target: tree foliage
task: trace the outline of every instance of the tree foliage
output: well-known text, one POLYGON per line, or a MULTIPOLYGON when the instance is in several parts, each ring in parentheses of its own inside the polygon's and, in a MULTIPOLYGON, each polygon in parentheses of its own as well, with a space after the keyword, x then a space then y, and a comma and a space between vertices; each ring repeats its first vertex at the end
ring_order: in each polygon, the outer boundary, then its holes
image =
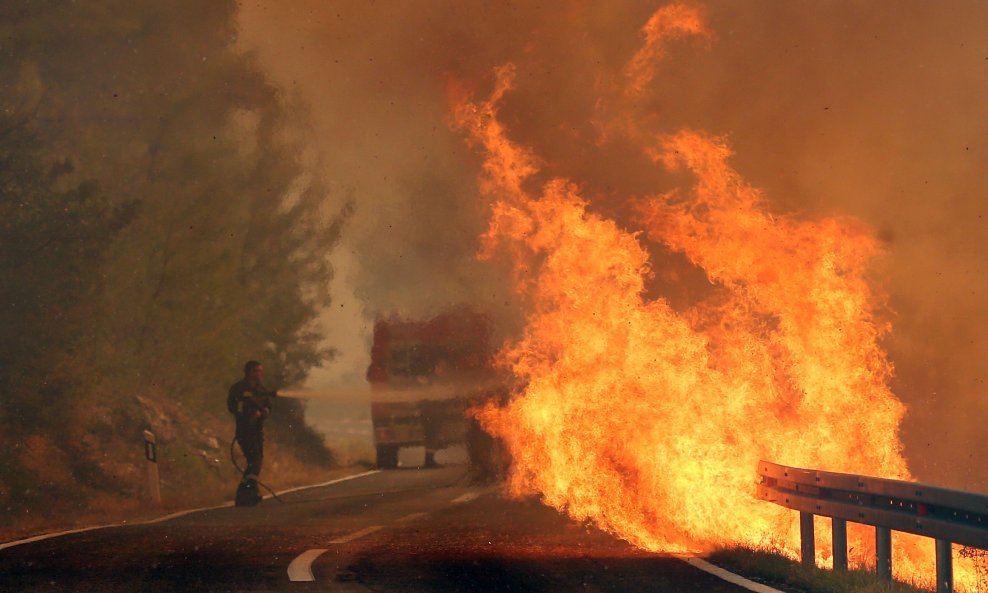
POLYGON ((0 118, 0 279, 0 327, 4 327, 4 338, 0 343, 0 393, 4 393, 3 417, 17 420, 15 428, 38 423, 45 425, 62 424, 72 402, 53 370, 71 360, 98 304, 101 285, 92 278, 99 275, 107 248, 125 225, 134 217, 129 203, 111 209, 93 181, 63 185, 61 178, 73 168, 68 161, 47 162, 31 122, 6 115, 0 118))
MULTIPOLYGON (((56 409, 78 431, 87 421, 71 411, 82 405, 131 401, 135 395, 175 399, 204 414, 222 414, 224 391, 248 357, 266 362, 275 385, 303 380, 307 370, 332 354, 312 324, 318 311, 329 303, 328 287, 332 272, 327 260, 349 211, 327 211, 326 189, 302 167, 302 136, 281 94, 266 81, 251 56, 236 50, 236 4, 233 0, 164 2, 105 0, 91 2, 11 0, 0 4, 0 310, 5 338, 0 346, 0 380, 5 406, 0 421, 39 434, 54 431, 56 409)), ((293 426, 306 433, 300 406, 288 406, 293 426)))

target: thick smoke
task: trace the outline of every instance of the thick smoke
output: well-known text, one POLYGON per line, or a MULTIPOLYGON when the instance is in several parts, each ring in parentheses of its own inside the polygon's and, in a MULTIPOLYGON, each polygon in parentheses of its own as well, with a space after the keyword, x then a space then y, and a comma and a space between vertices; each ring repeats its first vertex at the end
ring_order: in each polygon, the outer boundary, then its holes
MULTIPOLYGON (((988 38, 984 37, 988 5, 975 1, 931 4, 919 1, 795 3, 721 0, 702 4, 713 36, 677 44, 639 97, 622 97, 617 91, 627 63, 643 43, 641 28, 659 5, 634 2, 504 5, 454 2, 282 3, 272 1, 243 3, 240 38, 246 49, 255 50, 271 78, 308 109, 312 124, 313 167, 356 205, 336 260, 340 309, 327 314, 332 339, 344 354, 331 374, 360 376, 370 319, 393 312, 422 315, 465 300, 511 320, 517 309, 507 275, 475 257, 488 214, 476 196, 477 158, 447 124, 449 88, 478 93, 489 91, 494 67, 509 61, 517 65, 516 89, 505 100, 501 115, 519 143, 533 147, 545 161, 543 172, 576 180, 598 208, 621 220, 633 197, 665 191, 673 185, 667 175, 623 139, 629 133, 614 116, 618 101, 632 101, 637 113, 670 133, 685 125, 728 136, 737 154, 731 162, 778 212, 854 216, 874 228, 887 247, 874 278, 889 296, 885 315, 895 327, 886 345, 897 368, 892 388, 909 407, 903 435, 911 467, 919 479, 965 488, 988 488, 988 475, 968 470, 976 444, 988 437, 983 359, 988 353, 988 335, 980 329, 988 320, 988 251, 982 177, 988 166, 988 38)), ((679 299, 703 288, 704 278, 672 254, 655 253, 656 293, 679 299)))

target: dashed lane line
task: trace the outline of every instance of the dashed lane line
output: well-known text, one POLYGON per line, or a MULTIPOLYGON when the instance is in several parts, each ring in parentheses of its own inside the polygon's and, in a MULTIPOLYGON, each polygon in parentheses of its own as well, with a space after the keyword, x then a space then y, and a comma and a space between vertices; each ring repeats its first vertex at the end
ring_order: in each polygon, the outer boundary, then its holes
POLYGON ((755 593, 783 593, 779 590, 753 581, 714 565, 700 558, 689 556, 681 556, 680 559, 689 564, 703 571, 718 577, 726 581, 744 588, 755 593))
POLYGON ((473 500, 477 498, 481 495, 481 492, 468 492, 456 498, 451 501, 452 504, 456 504, 465 503, 473 500))
POLYGON ((315 581, 311 568, 312 564, 317 557, 327 551, 326 549, 310 549, 296 557, 290 564, 287 571, 290 581, 295 582, 300 582, 315 581))
MULTIPOLYGON (((180 511, 150 520, 101 525, 42 534, 18 540, 0 543, 0 551, 20 545, 60 537, 74 534, 125 526, 144 525, 156 524, 187 515, 204 511, 233 507, 233 501, 214 506, 180 511)), ((286 494, 308 489, 326 486, 375 474, 381 470, 372 470, 317 484, 298 487, 278 492, 279 496, 286 494)), ((264 498, 270 498, 269 494, 264 498)))
MULTIPOLYGON (((763 584, 758 583, 714 565, 698 557, 684 555, 678 557, 683 561, 698 569, 755 593, 784 593, 779 590, 763 584)), ((296 557, 288 567, 288 574, 291 581, 313 581, 314 577, 311 571, 311 566, 314 560, 328 550, 324 549, 311 549, 296 557)), ((342 544, 350 542, 380 530, 384 526, 371 526, 347 535, 331 540, 329 544, 342 544)), ((449 504, 462 504, 476 499, 482 495, 485 491, 472 491, 463 494, 451 500, 449 504)), ((414 512, 395 520, 395 523, 405 523, 429 515, 425 512, 414 512)))
POLYGON ((396 520, 397 523, 404 523, 412 521, 428 515, 428 512, 415 512, 404 516, 396 520))
POLYGON ((355 540, 380 530, 384 527, 377 525, 365 528, 353 533, 332 540, 328 543, 335 544, 344 544, 355 540))
MULTIPOLYGON (((293 559, 288 568, 288 575, 291 582, 315 581, 311 568, 314 561, 327 550, 323 549, 309 549, 293 559)), ((345 544, 380 530, 384 526, 374 525, 329 541, 330 544, 345 544)), ((464 494, 452 500, 449 504, 458 504, 471 501, 479 497, 484 491, 473 491, 464 494)), ((406 523, 427 516, 429 512, 414 512, 394 520, 395 523, 406 523)))

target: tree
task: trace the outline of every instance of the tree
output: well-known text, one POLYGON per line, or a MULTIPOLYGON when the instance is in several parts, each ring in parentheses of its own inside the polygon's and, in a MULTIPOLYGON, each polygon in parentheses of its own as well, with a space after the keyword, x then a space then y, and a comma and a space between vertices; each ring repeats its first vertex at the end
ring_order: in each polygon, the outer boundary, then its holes
POLYGON ((72 377, 60 375, 59 367, 70 366, 69 360, 84 358, 74 355, 103 287, 100 271, 109 245, 134 215, 132 203, 110 208, 93 181, 63 185, 62 178, 73 170, 69 159, 48 162, 30 122, 9 109, 0 118, 0 276, 6 280, 0 284, 0 327, 4 327, 4 339, 0 343, 0 392, 4 399, 0 413, 17 420, 16 426, 62 424, 72 408, 71 390, 65 385, 72 377))
MULTIPOLYGON (((113 0, 91 2, 11 0, 0 5, 0 218, 0 272, 6 280, 0 288, 0 320, 13 338, 0 345, 1 388, 8 413, 0 418, 6 429, 20 421, 23 432, 50 436, 69 423, 77 436, 93 420, 78 412, 82 405, 134 406, 134 395, 178 401, 207 420, 223 414, 225 388, 246 358, 263 358, 278 383, 295 382, 332 353, 313 326, 318 309, 329 304, 328 286, 333 272, 326 258, 338 239, 350 211, 328 209, 326 188, 303 167, 301 129, 279 92, 267 82, 251 56, 236 51, 235 0, 157 2, 113 0)), ((303 420, 303 406, 286 406, 286 440, 317 451, 313 458, 330 459, 303 420)), ((113 429, 126 433, 140 427, 118 426, 113 429)))

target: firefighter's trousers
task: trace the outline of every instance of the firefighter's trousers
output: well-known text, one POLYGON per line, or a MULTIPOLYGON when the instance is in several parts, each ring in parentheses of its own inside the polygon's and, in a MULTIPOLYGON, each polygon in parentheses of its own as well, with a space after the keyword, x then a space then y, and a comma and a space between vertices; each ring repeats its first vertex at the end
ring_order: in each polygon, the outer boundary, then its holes
POLYGON ((243 476, 244 482, 251 479, 257 480, 261 471, 263 458, 263 451, 264 437, 263 432, 260 428, 248 427, 242 428, 238 427, 237 434, 237 440, 242 451, 246 459, 246 465, 243 476))

